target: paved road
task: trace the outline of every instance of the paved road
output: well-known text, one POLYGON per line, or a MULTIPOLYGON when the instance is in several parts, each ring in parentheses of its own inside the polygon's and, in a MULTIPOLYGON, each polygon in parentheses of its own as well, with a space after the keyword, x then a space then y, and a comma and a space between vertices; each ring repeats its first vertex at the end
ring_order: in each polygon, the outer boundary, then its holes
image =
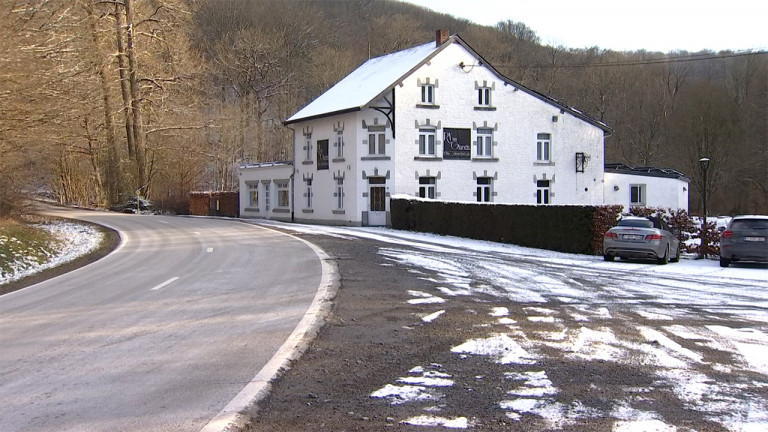
POLYGON ((300 321, 316 294, 321 278, 321 265, 314 251, 296 239, 266 229, 233 221, 192 218, 125 215, 84 211, 76 216, 120 230, 124 243, 108 257, 73 272, 1 297, 0 302, 0 425, 1 431, 199 431, 242 390, 278 349, 300 321))

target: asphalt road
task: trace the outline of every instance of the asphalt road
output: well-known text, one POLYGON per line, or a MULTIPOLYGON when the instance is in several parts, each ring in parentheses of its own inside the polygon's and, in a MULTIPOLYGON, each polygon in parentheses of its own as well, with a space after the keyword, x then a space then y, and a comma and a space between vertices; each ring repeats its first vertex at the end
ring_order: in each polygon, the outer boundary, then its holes
POLYGON ((111 213, 58 211, 119 230, 124 241, 114 253, 84 268, 0 297, 0 431, 199 431, 251 381, 294 330, 312 302, 321 280, 321 264, 314 251, 298 240, 270 230, 233 221, 195 218, 125 215, 111 213))

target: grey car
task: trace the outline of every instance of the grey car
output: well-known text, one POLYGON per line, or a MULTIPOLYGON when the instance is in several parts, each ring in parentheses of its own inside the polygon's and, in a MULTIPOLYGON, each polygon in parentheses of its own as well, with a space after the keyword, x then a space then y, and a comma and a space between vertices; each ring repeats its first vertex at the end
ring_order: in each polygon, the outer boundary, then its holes
POLYGON ((768 216, 737 216, 732 219, 725 231, 721 232, 720 245, 720 267, 728 267, 731 263, 742 262, 755 262, 768 263, 768 216))
POLYGON ((656 218, 650 218, 630 216, 621 219, 616 226, 608 230, 604 236, 603 245, 603 253, 605 261, 613 261, 616 256, 625 259, 654 259, 660 264, 665 264, 669 262, 677 262, 680 257, 680 241, 663 220, 656 218))

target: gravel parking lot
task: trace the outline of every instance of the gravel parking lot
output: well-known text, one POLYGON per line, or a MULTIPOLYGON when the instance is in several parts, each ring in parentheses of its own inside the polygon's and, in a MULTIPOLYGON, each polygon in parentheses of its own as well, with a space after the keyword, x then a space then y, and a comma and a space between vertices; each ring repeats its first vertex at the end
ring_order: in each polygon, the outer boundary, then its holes
POLYGON ((768 428, 768 268, 760 266, 720 269, 716 261, 689 261, 663 266, 640 262, 604 263, 601 257, 567 255, 512 246, 387 230, 270 225, 295 233, 319 245, 338 261, 342 284, 331 318, 307 353, 276 382, 269 397, 260 404, 248 431, 359 430, 453 428, 514 431, 762 431, 768 428))

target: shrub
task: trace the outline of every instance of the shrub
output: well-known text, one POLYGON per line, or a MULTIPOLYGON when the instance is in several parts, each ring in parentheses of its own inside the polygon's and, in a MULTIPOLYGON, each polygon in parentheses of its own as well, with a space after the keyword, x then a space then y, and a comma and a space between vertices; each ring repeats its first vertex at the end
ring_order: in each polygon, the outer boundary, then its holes
POLYGON ((592 218, 592 231, 591 250, 596 254, 602 254, 603 246, 603 238, 606 232, 611 228, 616 225, 623 209, 623 205, 605 205, 601 206, 596 206, 592 218))

